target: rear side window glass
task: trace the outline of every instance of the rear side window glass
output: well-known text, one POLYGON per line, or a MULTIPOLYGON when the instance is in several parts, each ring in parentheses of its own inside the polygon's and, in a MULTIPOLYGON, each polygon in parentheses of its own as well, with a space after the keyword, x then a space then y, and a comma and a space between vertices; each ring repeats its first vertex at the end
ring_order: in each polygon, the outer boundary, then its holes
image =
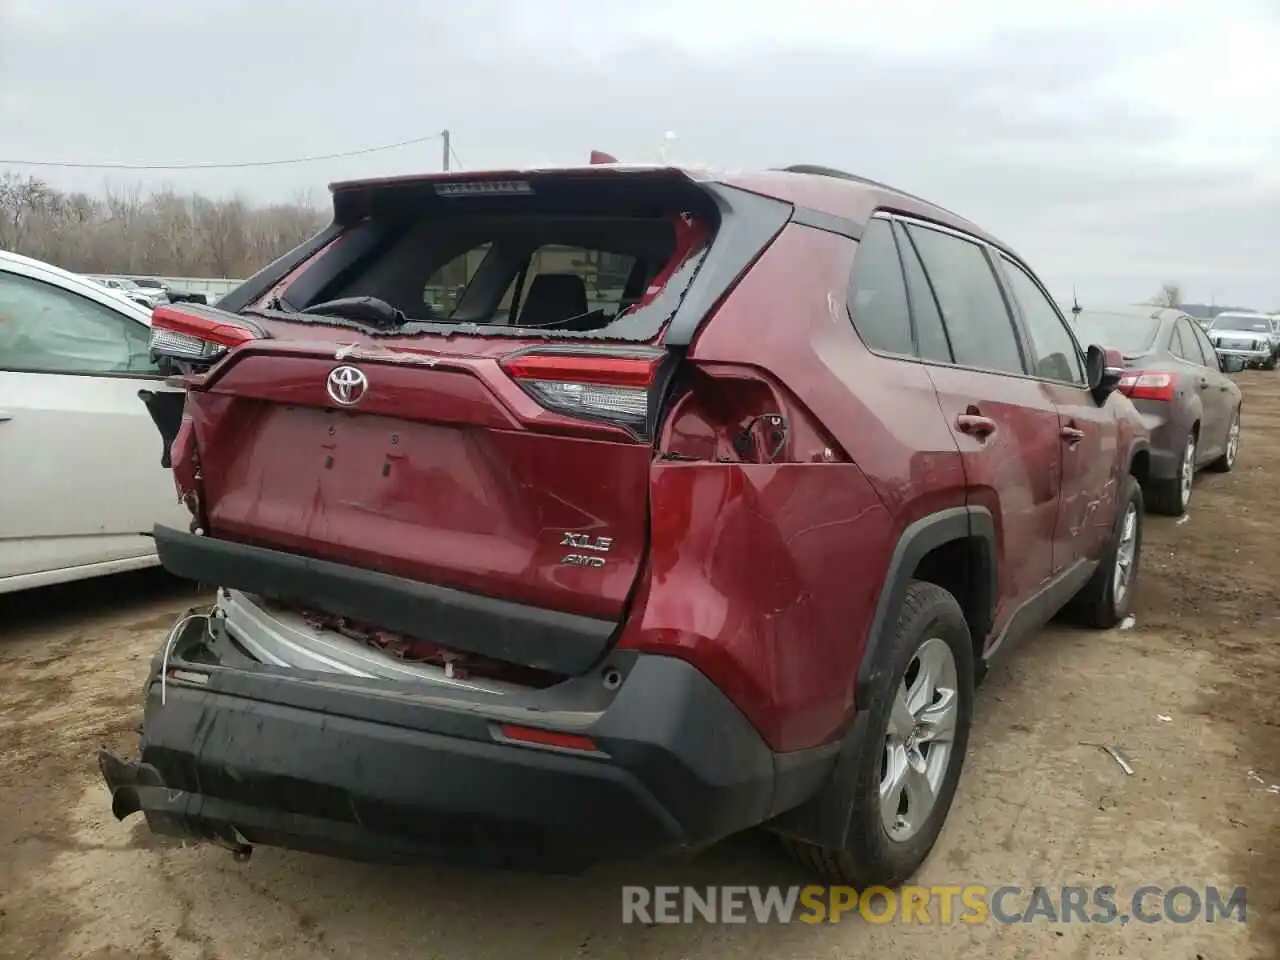
POLYGON ((916 246, 939 305, 957 364, 976 368, 1022 375, 1025 371, 1014 327, 995 275, 982 247, 975 243, 946 233, 912 224, 907 229, 916 246))
POLYGON ((916 332, 918 354, 922 359, 951 364, 954 359, 934 294, 913 245, 900 226, 895 229, 900 241, 899 245, 916 332))
POLYGON ((1209 364, 1190 322, 1184 318, 1177 322, 1176 327, 1180 334, 1186 351, 1185 359, 1195 364, 1204 366, 1209 364))
POLYGON ((1174 324, 1170 347, 1170 351, 1176 356, 1182 359, 1197 362, 1201 362, 1199 359, 1195 358, 1190 349, 1183 338, 1183 332, 1180 324, 1174 324))
POLYGON ((858 244, 847 295, 847 305, 853 323, 863 341, 870 349, 880 352, 910 356, 915 354, 903 276, 891 225, 888 221, 873 219, 868 223, 858 244))
POLYGON ((1075 342, 1065 323, 1052 303, 1032 277, 1019 265, 1008 258, 1001 256, 1005 274, 1021 311, 1030 341, 1035 376, 1060 382, 1084 384, 1084 373, 1075 342))
POLYGON ((486 242, 451 259, 434 271, 427 280, 423 292, 423 304, 431 314, 444 318, 452 317, 460 302, 462 296, 492 246, 486 242))
POLYGON ((1218 356, 1215 349, 1198 323, 1190 323, 1189 327, 1200 345, 1202 353, 1204 354, 1206 365, 1216 370, 1219 366, 1218 356))

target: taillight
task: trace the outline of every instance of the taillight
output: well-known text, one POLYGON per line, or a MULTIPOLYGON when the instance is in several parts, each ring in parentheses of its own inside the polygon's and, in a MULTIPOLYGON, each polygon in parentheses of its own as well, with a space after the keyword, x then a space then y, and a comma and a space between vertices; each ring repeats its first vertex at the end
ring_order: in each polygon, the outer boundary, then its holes
POLYGON ((228 349, 259 337, 258 332, 249 326, 232 319, 230 315, 216 316, 214 311, 202 312, 183 306, 164 305, 156 308, 152 315, 150 348, 155 356, 198 363, 209 363, 228 349))
POLYGON ((1174 394, 1174 378, 1172 374, 1160 372, 1126 371, 1121 377, 1118 387, 1119 391, 1133 399, 1143 399, 1161 401, 1172 401, 1174 394))
POLYGON ((643 435, 648 422, 650 389, 656 376, 663 353, 627 355, 582 353, 530 352, 503 359, 501 366, 507 374, 546 409, 562 414, 617 423, 638 435, 643 435))
POLYGON ((661 460, 724 463, 849 463, 849 457, 821 424, 784 385, 751 368, 686 361, 674 400, 658 438, 657 449, 661 460))

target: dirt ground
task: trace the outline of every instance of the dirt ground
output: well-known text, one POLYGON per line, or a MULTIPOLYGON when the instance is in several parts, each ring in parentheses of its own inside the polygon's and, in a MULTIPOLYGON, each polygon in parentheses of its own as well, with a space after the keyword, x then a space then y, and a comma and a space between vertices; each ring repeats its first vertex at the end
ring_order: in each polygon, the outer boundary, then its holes
POLYGON ((1175 924, 871 925, 855 917, 835 925, 622 925, 620 885, 637 883, 732 884, 805 882, 766 837, 746 834, 684 864, 609 866, 579 878, 545 878, 434 866, 388 869, 261 849, 244 865, 222 850, 157 841, 137 818, 117 824, 94 764, 99 744, 133 750, 145 666, 175 613, 193 602, 193 589, 152 573, 0 599, 0 957, 110 960, 237 960, 247 958, 603 957, 712 958, 747 952, 774 958, 901 957, 1120 957, 1166 960, 1280 956, 1280 785, 1280 632, 1280 499, 1280 373, 1241 374, 1246 396, 1242 456, 1234 474, 1201 476, 1185 523, 1149 516, 1133 629, 1100 634, 1053 626, 995 671, 979 692, 976 728, 957 802, 920 883, 1115 885, 1124 897, 1142 884, 1247 887, 1247 922, 1175 924), (1079 741, 1120 744, 1136 770, 1130 777, 1106 754, 1079 741))

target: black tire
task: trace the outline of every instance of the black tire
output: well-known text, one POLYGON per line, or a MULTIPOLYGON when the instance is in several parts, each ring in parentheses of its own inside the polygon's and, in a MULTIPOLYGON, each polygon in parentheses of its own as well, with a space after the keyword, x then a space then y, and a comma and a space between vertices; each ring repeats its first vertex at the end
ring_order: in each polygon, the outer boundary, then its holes
POLYGON ((1207 469, 1219 473, 1227 473, 1231 472, 1238 457, 1239 436, 1241 413, 1241 409, 1238 405, 1235 411, 1228 432, 1227 445, 1223 455, 1208 465, 1207 469), (1234 430, 1237 434, 1236 449, 1232 451, 1231 440, 1231 435, 1234 430))
POLYGON ((868 710, 859 711, 849 736, 853 738, 855 762, 843 769, 855 779, 846 848, 834 849, 783 836, 783 843, 803 866, 828 881, 863 889, 876 884, 894 888, 911 877, 932 850, 953 800, 963 764, 972 716, 974 689, 974 655, 969 630, 958 602, 948 591, 929 583, 914 580, 908 587, 892 636, 873 652, 872 675, 875 679, 868 710), (881 815, 880 784, 892 704, 923 643, 935 637, 944 642, 955 660, 957 705, 952 745, 932 808, 914 834, 901 841, 891 837, 881 815))
MULTIPOLYGON (((1190 490, 1194 486, 1195 468, 1195 453, 1191 457, 1191 483, 1187 485, 1185 496, 1182 473, 1187 468, 1185 444, 1179 460, 1179 474, 1170 479, 1150 480, 1146 493, 1146 506, 1154 513, 1169 516, 1180 516, 1186 512, 1190 497, 1190 490)), ((1186 445, 1198 445, 1197 429, 1193 428, 1185 441, 1186 445)))
POLYGON ((1130 475, 1125 477, 1120 493, 1110 541, 1106 552, 1093 576, 1070 602, 1064 612, 1074 621, 1094 629, 1110 629, 1122 621, 1129 613, 1140 566, 1142 542, 1143 506, 1143 492, 1136 479, 1130 475), (1114 572, 1126 516, 1131 505, 1135 506, 1135 542, 1127 587, 1118 601, 1116 597, 1114 572))
POLYGON ((1274 355, 1262 363, 1262 369, 1269 371, 1277 370, 1277 357, 1274 355))

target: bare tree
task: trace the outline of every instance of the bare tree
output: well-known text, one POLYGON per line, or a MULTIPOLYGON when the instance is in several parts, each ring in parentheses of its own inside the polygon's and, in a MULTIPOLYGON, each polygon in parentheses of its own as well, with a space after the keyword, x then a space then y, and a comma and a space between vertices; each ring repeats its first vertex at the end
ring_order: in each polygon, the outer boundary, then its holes
POLYGON ((1173 281, 1166 281, 1162 286, 1159 292, 1149 302, 1154 305, 1165 307, 1178 307, 1182 301, 1181 285, 1173 281))
POLYGON ((36 257, 79 272, 244 278, 317 232, 327 219, 309 195, 301 194, 289 202, 255 206, 244 198, 214 199, 165 187, 147 194, 138 186, 107 185, 99 197, 80 192, 65 193, 36 178, 0 173, 0 248, 36 257))

